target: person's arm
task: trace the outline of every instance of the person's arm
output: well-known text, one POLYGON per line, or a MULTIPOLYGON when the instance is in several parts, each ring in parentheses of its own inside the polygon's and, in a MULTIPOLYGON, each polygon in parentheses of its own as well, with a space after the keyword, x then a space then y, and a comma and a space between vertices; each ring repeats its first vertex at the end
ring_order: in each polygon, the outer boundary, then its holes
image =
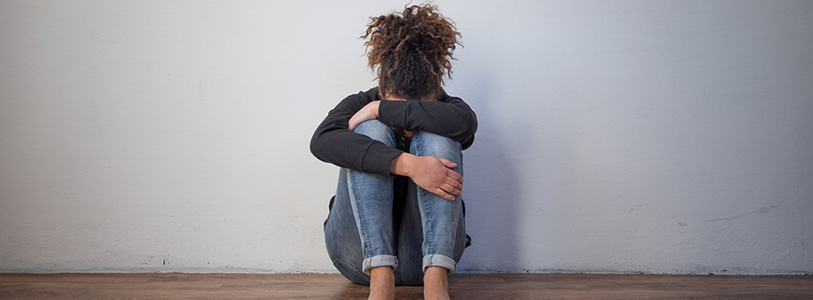
POLYGON ((348 130, 354 130, 356 126, 368 120, 378 119, 378 113, 381 100, 377 100, 368 103, 362 108, 353 115, 348 122, 348 130))
MULTIPOLYGON (((419 157, 385 145, 368 137, 351 131, 353 127, 366 120, 377 118, 379 101, 374 101, 375 93, 371 90, 366 93, 361 93, 347 97, 334 108, 320 125, 312 137, 310 147, 313 154, 320 160, 332 163, 338 166, 362 171, 389 175, 393 174, 410 177, 419 186, 450 201, 461 194, 463 179, 460 175, 452 170, 456 164, 444 158, 429 156, 419 157), (350 118, 358 120, 354 123, 350 118)), ((471 136, 466 138, 470 146, 476 126, 476 117, 472 129, 471 136)))
POLYGON ((390 172, 399 175, 406 176, 412 179, 415 184, 430 192, 440 196, 445 199, 453 202, 456 196, 461 196, 463 180, 462 176, 451 169, 458 165, 444 158, 429 156, 416 156, 409 153, 403 153, 392 160, 390 167, 390 172))
MULTIPOLYGON (((395 174, 409 177, 419 186, 450 201, 461 194, 463 178, 457 173, 452 170, 456 164, 443 158, 429 156, 419 157, 385 145, 366 136, 352 132, 348 126, 350 119, 357 115, 362 115, 366 113, 357 114, 366 107, 372 110, 373 106, 368 104, 374 102, 374 94, 370 91, 347 97, 334 108, 320 125, 312 137, 310 147, 313 154, 320 160, 332 163, 338 166, 366 172, 390 175, 395 174)), ((359 118, 363 120, 372 119, 368 116, 359 118)))
POLYGON ((390 175, 390 165, 393 159, 404 152, 352 131, 348 127, 348 123, 351 117, 369 103, 375 99, 375 90, 371 90, 348 96, 329 112, 327 116, 315 131, 310 144, 310 149, 313 155, 320 160, 334 164, 338 166, 352 169, 364 172, 390 175))
POLYGON ((467 149, 473 142, 475 133, 478 125, 476 115, 470 107, 460 98, 448 96, 444 94, 441 100, 428 102, 412 101, 396 101, 382 100, 379 105, 377 117, 382 123, 412 131, 425 131, 448 137, 461 143, 463 149, 467 149))

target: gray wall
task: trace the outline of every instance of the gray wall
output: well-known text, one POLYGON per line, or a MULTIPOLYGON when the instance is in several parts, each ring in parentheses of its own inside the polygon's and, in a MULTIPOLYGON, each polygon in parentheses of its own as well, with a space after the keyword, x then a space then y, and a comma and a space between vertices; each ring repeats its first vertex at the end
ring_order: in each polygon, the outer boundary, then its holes
MULTIPOLYGON (((447 92, 465 98, 479 115, 480 127, 474 147, 464 152, 469 232, 475 239, 458 268, 470 272, 620 272, 761 274, 813 273, 813 78, 813 1, 436 1, 464 35, 447 92)), ((241 272, 335 272, 325 254, 321 226, 339 169, 314 159, 307 150, 310 134, 329 109, 345 96, 375 85, 359 39, 369 17, 403 6, 402 1, 278 1, 2 1, 0 11, 0 272, 124 271, 241 272)))

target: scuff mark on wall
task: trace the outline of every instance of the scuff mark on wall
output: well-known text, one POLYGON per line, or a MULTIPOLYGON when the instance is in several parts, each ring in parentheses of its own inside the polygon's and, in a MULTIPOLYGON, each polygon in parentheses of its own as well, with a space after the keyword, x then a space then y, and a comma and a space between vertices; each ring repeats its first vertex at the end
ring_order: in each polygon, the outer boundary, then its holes
POLYGON ((146 266, 148 265, 152 262, 153 256, 149 256, 149 257, 146 261, 141 263, 142 265, 146 266))
POLYGON ((630 213, 634 211, 634 210, 642 207, 646 205, 647 204, 641 204, 633 208, 629 209, 628 213, 630 213))
POLYGON ((776 205, 768 207, 763 207, 758 210, 749 212, 744 214, 731 217, 722 218, 706 220, 706 222, 726 221, 730 221, 736 219, 753 214, 758 213, 764 214, 775 208, 777 208, 781 206, 779 205, 776 205))
POLYGON ((682 227, 683 226, 688 226, 688 223, 686 222, 681 221, 677 219, 677 218, 673 213, 672 216, 677 225, 682 227))

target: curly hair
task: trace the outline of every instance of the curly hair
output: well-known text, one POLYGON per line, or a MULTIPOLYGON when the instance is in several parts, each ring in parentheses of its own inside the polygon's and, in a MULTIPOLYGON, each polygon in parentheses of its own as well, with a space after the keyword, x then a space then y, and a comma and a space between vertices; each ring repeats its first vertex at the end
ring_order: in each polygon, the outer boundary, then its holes
POLYGON ((463 46, 458 40, 460 36, 453 22, 445 18, 437 10, 437 6, 432 4, 406 6, 401 14, 394 13, 371 18, 365 34, 360 37, 364 39, 370 38, 365 43, 369 67, 376 71, 379 82, 379 94, 383 96, 385 91, 388 95, 400 96, 409 99, 416 99, 440 93, 444 75, 451 78, 451 62, 456 45, 463 46))

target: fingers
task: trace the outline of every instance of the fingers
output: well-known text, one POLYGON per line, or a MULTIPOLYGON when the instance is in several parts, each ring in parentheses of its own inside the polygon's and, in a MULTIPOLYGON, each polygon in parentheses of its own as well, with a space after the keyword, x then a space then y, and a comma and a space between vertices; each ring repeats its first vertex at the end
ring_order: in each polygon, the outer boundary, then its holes
POLYGON ((458 165, 457 164, 447 159, 441 157, 437 157, 443 164, 446 167, 452 169, 450 168, 454 168, 458 165))
POLYGON ((431 192, 449 201, 454 201, 455 197, 451 195, 447 193, 447 192, 440 188, 436 188, 431 192))
POLYGON ((456 196, 462 195, 463 176, 451 169, 459 165, 445 158, 428 156, 426 157, 420 157, 420 162, 424 163, 425 168, 423 172, 418 172, 410 176, 417 185, 432 193, 437 195, 449 201, 454 201, 456 196))
POLYGON ((445 182, 441 185, 443 189, 452 194, 458 197, 462 191, 463 183, 463 178, 457 173, 453 171, 449 170, 447 173, 447 178, 445 182))
POLYGON ((457 167, 457 164, 447 159, 440 157, 436 157, 443 165, 449 169, 447 173, 447 177, 448 176, 462 184, 463 180, 463 177, 456 172, 450 169, 457 167))
POLYGON ((452 180, 457 183, 462 187, 463 181, 463 177, 459 174, 456 172, 452 170, 448 170, 447 172, 447 176, 452 180))
POLYGON ((462 192, 460 188, 447 183, 443 185, 442 189, 448 193, 453 195, 456 196, 460 196, 461 192, 462 192))

